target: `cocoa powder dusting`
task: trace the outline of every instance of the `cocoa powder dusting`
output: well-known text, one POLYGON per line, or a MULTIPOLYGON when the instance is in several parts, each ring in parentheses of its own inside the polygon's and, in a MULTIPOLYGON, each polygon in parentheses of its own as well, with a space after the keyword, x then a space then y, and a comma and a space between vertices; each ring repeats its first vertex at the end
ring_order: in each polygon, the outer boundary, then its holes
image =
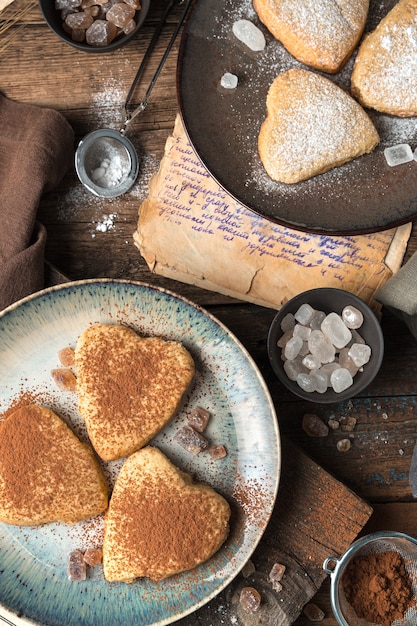
POLYGON ((2 479, 2 511, 10 523, 34 524, 49 521, 48 515, 62 514, 62 519, 73 521, 72 516, 78 517, 80 506, 85 512, 85 518, 105 508, 106 503, 104 479, 99 474, 95 459, 90 451, 80 443, 63 421, 49 409, 36 405, 24 405, 6 416, 0 426, 0 475, 2 479), (77 480, 82 475, 84 482, 81 492, 77 480), (69 501, 72 505, 70 510, 67 505, 69 501))
POLYGON ((37 408, 33 405, 25 407, 25 411, 17 412, 23 405, 6 415, 0 435, 0 443, 2 452, 0 460, 1 474, 4 480, 5 488, 17 507, 21 507, 26 502, 31 502, 34 487, 30 480, 19 469, 35 462, 38 457, 40 467, 34 467, 34 473, 38 473, 42 481, 42 464, 41 457, 46 452, 40 430, 32 426, 38 422, 37 408), (15 412, 16 416, 13 421, 6 419, 15 412))
POLYGON ((365 619, 369 622, 383 626, 390 626, 394 620, 402 620, 405 614, 410 607, 415 605, 412 588, 412 580, 406 569, 404 560, 400 554, 392 550, 380 553, 354 557, 348 565, 342 579, 343 588, 347 599, 355 611, 358 617, 365 619))
POLYGON ((233 490, 233 496, 243 509, 248 517, 251 524, 263 527, 266 521, 265 502, 267 497, 266 486, 259 480, 246 478, 242 475, 237 475, 235 484, 233 490))
POLYGON ((17 410, 27 405, 36 404, 37 401, 40 394, 33 391, 25 391, 15 397, 4 413, 0 414, 0 423, 7 417, 13 413, 17 410))
POLYGON ((225 527, 219 528, 217 524, 209 524, 213 514, 211 498, 198 497, 195 491, 176 493, 165 484, 148 482, 146 493, 142 493, 140 499, 133 500, 127 491, 125 495, 127 501, 123 504, 119 501, 117 520, 119 544, 119 559, 127 562, 139 554, 140 566, 145 575, 156 580, 160 577, 158 572, 164 572, 168 563, 185 569, 193 567, 203 558, 208 558, 224 537, 225 527))

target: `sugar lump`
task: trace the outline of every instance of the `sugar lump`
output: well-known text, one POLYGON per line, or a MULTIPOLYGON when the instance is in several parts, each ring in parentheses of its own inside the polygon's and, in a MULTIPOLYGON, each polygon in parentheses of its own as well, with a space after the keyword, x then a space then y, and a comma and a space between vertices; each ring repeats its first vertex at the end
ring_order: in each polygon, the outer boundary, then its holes
POLYGON ((341 393, 353 385, 355 375, 368 363, 371 357, 371 347, 366 344, 359 331, 364 322, 363 313, 353 305, 346 305, 341 313, 333 312, 327 313, 316 310, 309 303, 303 303, 294 314, 287 314, 281 322, 282 334, 276 345, 282 349, 283 368, 289 380, 296 382, 301 389, 308 393, 316 392, 323 395, 329 388, 337 393, 341 393))

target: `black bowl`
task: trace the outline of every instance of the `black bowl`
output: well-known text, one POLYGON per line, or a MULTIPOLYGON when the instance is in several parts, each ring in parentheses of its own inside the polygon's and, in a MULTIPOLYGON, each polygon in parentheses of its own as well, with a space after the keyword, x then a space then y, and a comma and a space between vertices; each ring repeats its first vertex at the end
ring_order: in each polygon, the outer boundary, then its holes
POLYGON ((369 306, 360 298, 344 290, 333 288, 318 288, 299 294, 283 305, 271 324, 267 340, 268 356, 273 369, 279 380, 291 391, 296 395, 308 401, 319 403, 332 403, 342 401, 353 397, 358 394, 370 384, 377 374, 382 363, 384 348, 384 340, 380 324, 376 316, 369 306), (352 305, 362 312, 364 319, 363 325, 357 330, 371 349, 371 358, 354 377, 352 386, 339 393, 330 388, 323 393, 305 391, 296 382, 289 379, 284 369, 284 362, 281 357, 281 348, 276 345, 282 335, 281 324, 282 319, 289 313, 295 313, 303 303, 308 303, 315 309, 320 310, 327 314, 333 312, 340 314, 346 305, 352 305))
POLYGON ((75 48, 88 52, 97 53, 107 53, 117 49, 127 44, 136 34, 143 24, 147 16, 150 5, 150 0, 142 0, 141 5, 142 8, 137 13, 137 21, 135 29, 127 35, 120 35, 113 40, 109 45, 100 47, 92 46, 84 42, 79 42, 73 41, 70 35, 63 29, 61 15, 59 10, 55 9, 54 0, 39 0, 39 5, 44 18, 51 29, 58 37, 75 48))

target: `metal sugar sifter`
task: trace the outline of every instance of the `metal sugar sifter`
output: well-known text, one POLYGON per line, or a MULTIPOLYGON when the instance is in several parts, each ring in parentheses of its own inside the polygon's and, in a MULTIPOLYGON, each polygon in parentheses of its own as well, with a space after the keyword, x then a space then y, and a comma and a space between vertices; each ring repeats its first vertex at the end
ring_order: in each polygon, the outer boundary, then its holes
POLYGON ((169 15, 175 6, 183 4, 184 0, 170 0, 148 46, 129 91, 123 106, 124 122, 123 127, 119 130, 104 128, 98 129, 89 133, 79 142, 75 154, 75 168, 80 182, 94 195, 107 198, 117 197, 127 192, 135 182, 139 171, 139 162, 137 153, 133 144, 126 136, 126 132, 132 120, 147 108, 148 99, 184 21, 193 0, 185 0, 185 6, 178 22, 163 55, 140 104, 129 114, 128 107, 136 86, 143 74, 145 67, 169 15))
MULTIPOLYGON (((398 532, 376 532, 357 539, 340 558, 328 557, 324 560, 323 569, 331 577, 331 603, 334 615, 340 626, 374 626, 374 622, 369 621, 363 617, 359 617, 345 594, 343 578, 349 565, 354 557, 365 557, 390 552, 398 553, 402 558, 411 583, 412 599, 404 613, 403 617, 393 620, 391 626, 417 626, 417 540, 411 536, 398 532)), ((371 588, 363 590, 368 597, 371 592, 371 588)))

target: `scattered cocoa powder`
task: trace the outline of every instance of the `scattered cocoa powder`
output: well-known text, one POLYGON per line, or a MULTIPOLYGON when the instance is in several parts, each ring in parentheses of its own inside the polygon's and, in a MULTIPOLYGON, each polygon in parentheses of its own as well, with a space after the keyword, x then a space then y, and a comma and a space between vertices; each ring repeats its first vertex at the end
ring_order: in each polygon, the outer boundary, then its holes
POLYGON ((368 622, 388 626, 395 620, 402 620, 407 610, 415 604, 413 597, 411 577, 406 569, 404 560, 400 554, 393 550, 380 553, 354 557, 348 565, 342 577, 342 583, 346 598, 355 611, 358 617, 366 619, 368 622))
POLYGON ((248 519, 249 523, 260 528, 264 527, 268 520, 269 513, 265 508, 265 503, 268 498, 268 494, 267 485, 260 479, 252 478, 248 478, 240 474, 237 474, 235 483, 233 489, 233 496, 243 509, 248 519))
POLYGON ((33 391, 26 391, 16 396, 8 407, 6 411, 0 414, 0 422, 17 410, 25 406, 29 405, 36 404, 39 394, 33 391))

